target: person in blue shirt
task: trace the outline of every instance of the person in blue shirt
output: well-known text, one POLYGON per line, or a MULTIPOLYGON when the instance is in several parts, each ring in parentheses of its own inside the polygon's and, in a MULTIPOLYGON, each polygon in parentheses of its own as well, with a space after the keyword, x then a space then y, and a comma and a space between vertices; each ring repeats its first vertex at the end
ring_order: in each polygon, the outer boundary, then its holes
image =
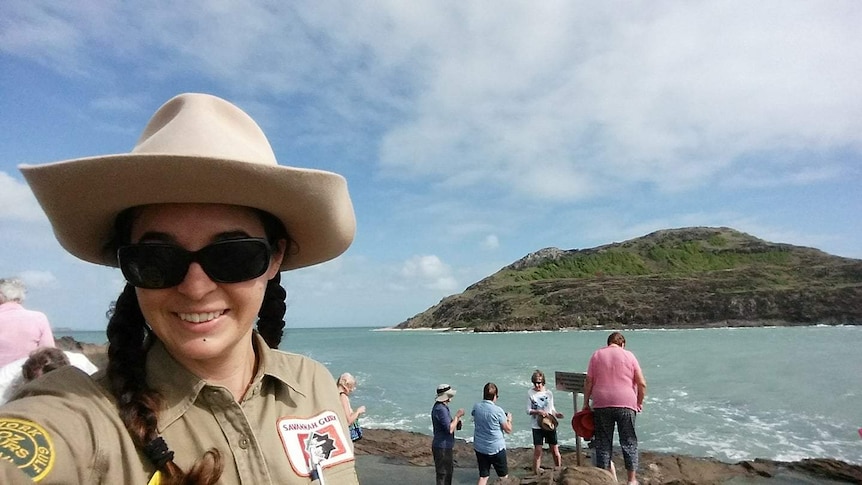
POLYGON ((493 382, 487 382, 483 389, 483 401, 476 403, 471 411, 474 421, 474 449, 477 459, 479 474, 478 485, 485 485, 488 481, 492 465, 499 478, 507 478, 508 470, 505 438, 503 433, 512 433, 512 414, 503 410, 496 402, 498 397, 498 388, 493 382))
POLYGON ((437 396, 431 412, 433 429, 432 452, 435 464, 436 485, 451 485, 454 471, 454 461, 453 452, 455 439, 454 434, 457 429, 461 429, 461 419, 464 414, 464 409, 458 409, 453 418, 450 412, 449 405, 456 392, 449 384, 441 384, 436 389, 437 396))

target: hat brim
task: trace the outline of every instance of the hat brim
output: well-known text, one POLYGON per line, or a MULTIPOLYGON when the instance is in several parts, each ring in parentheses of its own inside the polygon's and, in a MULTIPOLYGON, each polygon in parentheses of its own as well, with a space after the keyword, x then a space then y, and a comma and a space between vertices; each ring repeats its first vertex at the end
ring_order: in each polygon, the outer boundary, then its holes
POLYGON ((595 430, 594 427, 593 412, 590 410, 581 410, 574 415, 572 419, 572 425, 573 429, 578 436, 588 439, 592 438, 595 430))
POLYGON ((285 257, 280 270, 301 268, 335 258, 349 248, 355 233, 355 218, 345 179, 338 174, 317 170, 203 157, 154 154, 125 154, 86 158, 40 165, 23 165, 19 167, 49 219, 58 242, 73 255, 85 261, 117 267, 116 255, 106 250, 117 215, 123 210, 137 206, 160 203, 216 203, 252 207, 268 212, 281 220, 294 244, 285 257))
POLYGON ((554 431, 558 425, 558 421, 555 416, 549 414, 542 418, 539 423, 541 428, 547 431, 554 431))
POLYGON ((451 389, 441 394, 436 397, 436 401, 439 402, 444 402, 453 398, 455 395, 457 391, 453 389, 451 389))

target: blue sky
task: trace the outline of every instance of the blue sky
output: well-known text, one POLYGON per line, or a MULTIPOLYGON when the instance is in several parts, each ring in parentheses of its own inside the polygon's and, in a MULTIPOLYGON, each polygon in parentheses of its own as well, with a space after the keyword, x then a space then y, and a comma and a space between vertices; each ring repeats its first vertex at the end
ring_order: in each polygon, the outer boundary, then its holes
POLYGON ((0 276, 21 276, 30 288, 26 305, 46 312, 54 325, 85 329, 104 329, 106 308, 123 287, 119 271, 76 261, 61 248, 16 166, 130 151, 151 114, 166 100, 180 92, 208 92, 231 100, 257 120, 267 134, 281 164, 332 170, 347 177, 359 228, 352 248, 333 262, 285 274, 289 326, 393 326, 527 254, 546 247, 585 248, 638 237, 658 229, 691 226, 728 226, 767 240, 816 247, 835 255, 862 259, 862 54, 862 1, 587 2, 435 1, 292 2, 231 0, 182 2, 5 0, 0 9, 0 276))

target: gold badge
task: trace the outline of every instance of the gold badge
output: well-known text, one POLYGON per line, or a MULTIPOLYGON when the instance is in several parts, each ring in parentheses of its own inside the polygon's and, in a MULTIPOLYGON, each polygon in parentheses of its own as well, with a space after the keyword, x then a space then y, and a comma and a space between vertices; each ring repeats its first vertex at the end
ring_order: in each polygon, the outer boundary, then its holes
POLYGON ((54 449, 52 441, 43 427, 36 423, 25 419, 5 418, 0 418, 0 459, 14 464, 25 473, 34 481, 38 482, 48 474, 54 465, 54 449))

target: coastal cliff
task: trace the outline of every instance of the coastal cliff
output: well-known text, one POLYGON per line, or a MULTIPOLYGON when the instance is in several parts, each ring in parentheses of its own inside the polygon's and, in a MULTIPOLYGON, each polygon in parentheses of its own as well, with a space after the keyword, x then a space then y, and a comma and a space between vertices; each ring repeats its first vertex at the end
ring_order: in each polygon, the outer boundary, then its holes
POLYGON ((452 328, 479 331, 510 331, 607 328, 678 328, 729 326, 839 324, 862 325, 862 260, 833 256, 816 249, 766 241, 729 228, 694 227, 658 231, 639 238, 589 249, 564 250, 548 248, 529 254, 423 312, 395 326, 399 329, 430 328, 452 328))

